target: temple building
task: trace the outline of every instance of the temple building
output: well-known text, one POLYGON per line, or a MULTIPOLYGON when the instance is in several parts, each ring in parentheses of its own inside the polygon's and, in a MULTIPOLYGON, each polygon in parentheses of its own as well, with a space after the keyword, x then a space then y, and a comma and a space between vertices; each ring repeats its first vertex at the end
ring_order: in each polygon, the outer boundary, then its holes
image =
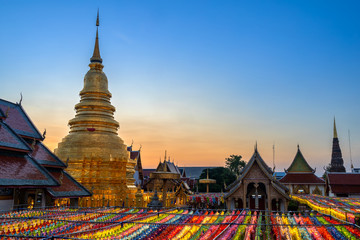
POLYGON ((338 138, 335 120, 335 117, 334 119, 333 134, 333 138, 332 153, 330 167, 328 171, 329 172, 346 172, 344 165, 344 161, 343 160, 341 151, 338 138))
POLYGON ((326 173, 326 195, 333 197, 360 197, 360 173, 356 169, 355 170, 351 162, 351 167, 352 173, 346 173, 346 172, 337 134, 336 124, 334 119, 333 135, 333 139, 332 154, 330 166, 326 173))
POLYGON ((143 187, 144 180, 142 164, 141 157, 141 148, 138 150, 133 150, 133 146, 132 145, 127 147, 127 151, 129 151, 130 155, 130 159, 136 162, 135 169, 134 177, 135 181, 135 185, 138 186, 143 187))
MULTIPOLYGON (((144 190, 147 191, 147 196, 156 190, 162 200, 164 206, 168 207, 177 206, 181 206, 186 204, 187 196, 193 193, 187 183, 187 178, 184 171, 181 172, 179 168, 169 159, 162 162, 160 161, 155 171, 151 172, 149 178, 144 184, 144 190)), ((166 160, 166 153, 165 158, 166 160)))
POLYGON ((77 207, 79 198, 84 197, 90 197, 91 193, 88 190, 75 180, 65 170, 67 166, 46 147, 42 142, 45 138, 45 132, 41 135, 26 113, 20 103, 14 103, 0 99, 0 210, 7 210, 19 208, 48 207, 56 205, 59 201, 63 201, 69 204, 73 207, 77 207))
POLYGON ((296 153, 295 157, 290 166, 287 170, 285 170, 286 175, 282 178, 279 181, 283 184, 289 188, 291 194, 312 194, 325 195, 325 181, 315 175, 316 169, 312 169, 308 163, 303 156, 298 145, 297 153, 296 153))
POLYGON ((333 197, 355 197, 359 198, 360 196, 360 173, 359 173, 330 172, 326 174, 326 181, 327 185, 326 192, 328 196, 333 197))
POLYGON ((118 135, 119 124, 114 118, 115 107, 110 102, 111 94, 108 89, 108 80, 103 70, 102 59, 100 55, 98 34, 99 18, 98 14, 96 23, 97 29, 93 55, 90 59, 89 69, 84 78, 84 86, 80 93, 80 102, 75 105, 76 114, 74 118, 69 121, 70 130, 68 135, 59 143, 55 152, 58 157, 64 161, 68 161, 68 171, 77 180, 93 192, 93 197, 81 206, 128 205, 134 202, 136 190, 134 175, 135 171, 136 160, 130 158, 127 148, 123 141, 118 135))
POLYGON ((282 184, 273 176, 273 172, 267 165, 261 157, 256 146, 254 153, 249 161, 243 169, 235 182, 228 186, 225 196, 226 205, 228 209, 249 209, 277 211, 283 211, 287 210, 288 203, 290 199, 288 188, 282 184))

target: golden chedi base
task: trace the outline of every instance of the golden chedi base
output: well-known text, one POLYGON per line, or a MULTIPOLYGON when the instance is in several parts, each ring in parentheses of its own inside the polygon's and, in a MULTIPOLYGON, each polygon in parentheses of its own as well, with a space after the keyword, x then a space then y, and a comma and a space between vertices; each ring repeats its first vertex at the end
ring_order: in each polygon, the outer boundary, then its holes
POLYGON ((67 172, 88 189, 93 192, 93 196, 89 199, 81 202, 82 207, 87 206, 118 205, 126 205, 130 206, 135 198, 136 189, 133 176, 136 162, 130 159, 126 147, 120 137, 111 133, 102 132, 96 133, 96 129, 94 132, 73 132, 64 138, 55 151, 56 155, 61 159, 68 159, 68 165, 67 172))

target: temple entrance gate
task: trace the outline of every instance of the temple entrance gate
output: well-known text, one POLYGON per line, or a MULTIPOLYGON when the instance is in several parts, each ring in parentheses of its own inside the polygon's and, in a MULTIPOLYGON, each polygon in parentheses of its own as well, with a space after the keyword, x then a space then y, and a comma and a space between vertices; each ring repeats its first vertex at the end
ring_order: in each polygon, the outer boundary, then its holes
POLYGON ((252 209, 261 210, 265 210, 266 208, 266 203, 267 199, 266 188, 265 184, 261 183, 255 183, 251 182, 253 183, 249 183, 247 187, 247 195, 246 195, 248 203, 249 203, 249 208, 252 209))

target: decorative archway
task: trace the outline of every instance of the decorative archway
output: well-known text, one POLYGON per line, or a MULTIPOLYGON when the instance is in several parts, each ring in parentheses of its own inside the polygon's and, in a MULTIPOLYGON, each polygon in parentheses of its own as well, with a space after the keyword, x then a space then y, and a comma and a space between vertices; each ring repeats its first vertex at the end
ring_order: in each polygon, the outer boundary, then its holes
POLYGON ((264 183, 256 183, 252 182, 247 185, 247 192, 246 197, 248 201, 250 210, 251 209, 261 210, 265 210, 266 208, 267 195, 266 191, 266 187, 264 183))

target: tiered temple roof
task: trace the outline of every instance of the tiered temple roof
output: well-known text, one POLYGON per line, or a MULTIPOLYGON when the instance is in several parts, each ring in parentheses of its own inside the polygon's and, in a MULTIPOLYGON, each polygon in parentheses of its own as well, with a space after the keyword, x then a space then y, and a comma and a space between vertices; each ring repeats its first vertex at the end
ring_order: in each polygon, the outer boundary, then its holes
POLYGON ((31 151, 31 156, 37 160, 38 162, 44 166, 51 167, 66 168, 66 164, 64 163, 54 154, 41 142, 37 142, 34 147, 32 153, 31 151))
POLYGON ((19 135, 24 138, 30 139, 43 140, 42 136, 31 120, 26 113, 20 104, 13 103, 2 99, 0 101, 0 108, 5 115, 6 119, 5 122, 19 135))
POLYGON ((53 198, 70 198, 75 196, 80 197, 87 197, 91 195, 91 193, 65 171, 63 171, 60 169, 51 169, 49 171, 54 178, 59 182, 61 183, 61 186, 57 187, 52 187, 47 189, 53 198))
POLYGON ((23 152, 30 152, 31 150, 30 146, 19 136, 18 136, 14 130, 1 120, 0 121, 0 145, 1 149, 8 150, 18 151, 23 152))
POLYGON ((8 151, 2 151, 2 145, 0 145, 0 186, 10 188, 40 188, 56 186, 60 186, 60 183, 54 179, 52 175, 43 167, 27 154, 22 153, 24 152, 8 151))
POLYGON ((179 169, 174 163, 169 160, 169 161, 160 162, 156 170, 156 171, 160 171, 174 173, 182 175, 181 174, 181 173, 179 169))
POLYGON ((15 188, 19 187, 24 188, 45 188, 54 198, 59 197, 75 198, 85 196, 91 196, 91 193, 77 182, 69 175, 64 170, 67 166, 58 158, 41 142, 45 138, 39 132, 26 113, 20 104, 12 103, 0 98, 0 177, 0 184, 2 187, 15 188), (60 180, 57 176, 59 174, 63 176, 60 180), (61 195, 55 193, 61 191, 61 195))
POLYGON ((314 173, 315 171, 316 170, 312 169, 308 163, 303 156, 303 155, 300 150, 299 146, 298 144, 298 149, 294 159, 290 166, 285 172, 294 173, 314 173))
POLYGON ((310 166, 304 157, 298 145, 298 149, 293 161, 290 166, 287 170, 285 170, 286 174, 282 179, 281 177, 280 182, 286 184, 325 184, 325 181, 314 174, 316 170, 310 167, 310 166))
MULTIPOLYGON (((179 174, 181 178, 177 179, 171 179, 170 181, 177 187, 183 187, 186 191, 190 193, 191 192, 190 189, 187 177, 183 177, 182 172, 184 172, 180 170, 179 167, 169 160, 167 162, 166 160, 162 162, 160 161, 156 169, 153 170, 145 173, 150 174, 153 172, 163 172, 175 174, 179 174)), ((144 183, 144 187, 147 188, 148 185, 151 185, 154 180, 155 179, 150 178, 144 183)))

